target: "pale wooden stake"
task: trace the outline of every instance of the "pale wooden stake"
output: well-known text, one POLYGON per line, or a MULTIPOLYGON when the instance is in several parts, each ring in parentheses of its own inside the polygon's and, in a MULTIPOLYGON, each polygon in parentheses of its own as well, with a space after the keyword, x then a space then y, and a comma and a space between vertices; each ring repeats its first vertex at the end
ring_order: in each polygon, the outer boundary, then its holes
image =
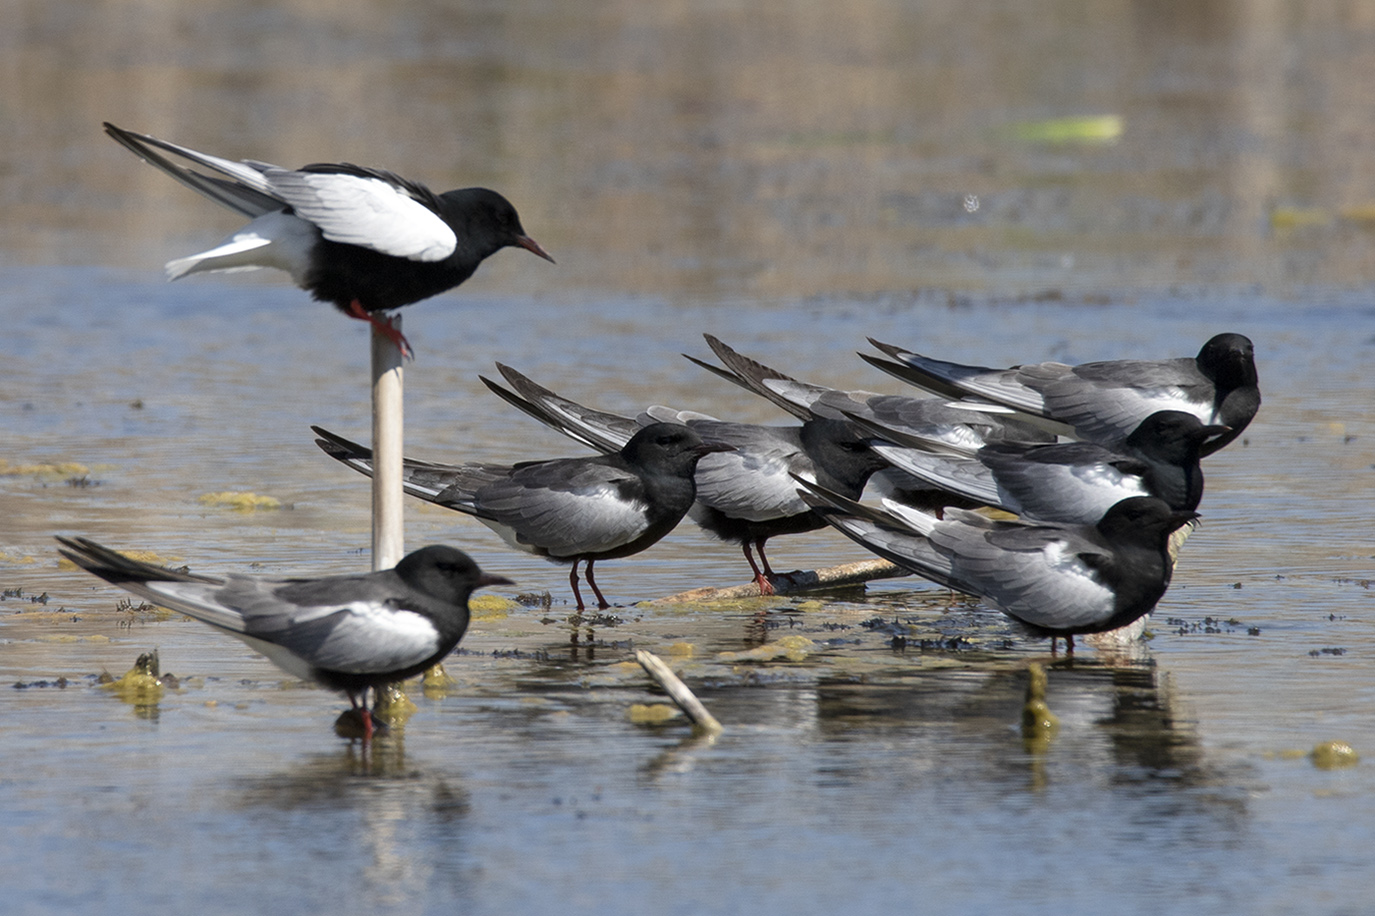
MULTIPOLYGON (((372 442, 374 469, 372 477, 372 569, 377 570, 391 568, 404 556, 402 465, 403 447, 403 357, 398 345, 374 328, 371 334, 372 418, 372 442)), ((392 325, 399 334, 402 320, 398 315, 391 318, 392 325)))

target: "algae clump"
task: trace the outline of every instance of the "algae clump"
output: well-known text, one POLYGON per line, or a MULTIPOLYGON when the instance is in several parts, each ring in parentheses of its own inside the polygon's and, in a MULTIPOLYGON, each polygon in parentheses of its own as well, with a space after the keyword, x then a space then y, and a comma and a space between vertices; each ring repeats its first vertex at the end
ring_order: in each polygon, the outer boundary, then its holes
POLYGON ((725 662, 766 661, 783 658, 789 661, 799 662, 804 660, 816 650, 816 643, 807 637, 795 635, 781 637, 773 642, 750 650, 739 652, 722 652, 719 659, 725 662))
POLYGON ((1335 769, 1353 766, 1359 762, 1359 756, 1353 747, 1344 741, 1336 740, 1317 744, 1309 755, 1314 765, 1322 769, 1335 769))
POLYGON ((115 679, 107 673, 100 678, 101 687, 116 694, 123 700, 136 706, 156 705, 162 697, 163 689, 157 650, 140 655, 132 668, 119 678, 115 679))
POLYGON ((682 715, 680 710, 670 705, 661 703, 653 704, 637 704, 630 705, 628 712, 628 718, 633 724, 648 725, 657 725, 666 723, 682 715))
POLYGON ((238 511, 273 510, 280 509, 284 506, 278 499, 249 492, 235 491, 224 491, 213 493, 206 493, 197 498, 202 505, 230 508, 238 511))
POLYGON ((1050 709, 1045 699, 1048 680, 1044 667, 1038 663, 1029 665, 1026 698, 1022 711, 1022 736, 1029 750, 1044 750, 1059 728, 1059 719, 1050 709))
POLYGON ((1013 126, 1009 132, 1012 137, 1023 142, 1058 144, 1083 143, 1092 144, 1109 144, 1119 141, 1124 131, 1124 119, 1118 114, 1091 116, 1076 116, 1021 123, 1013 126))
POLYGON ((397 685, 388 685, 375 690, 376 696, 372 711, 373 717, 389 727, 399 729, 419 708, 397 685))
POLYGON ((441 699, 448 695, 449 691, 457 687, 458 683, 452 676, 448 674, 443 664, 439 663, 426 670, 421 677, 421 688, 423 695, 430 699, 441 699))
POLYGON ((471 618, 475 620, 492 620, 506 618, 512 610, 519 608, 519 604, 511 599, 496 595, 476 595, 469 599, 469 610, 471 618))
POLYGON ((15 465, 4 459, 0 459, 0 476, 32 476, 44 479, 79 478, 89 476, 90 468, 82 464, 74 462, 62 462, 23 464, 15 465))

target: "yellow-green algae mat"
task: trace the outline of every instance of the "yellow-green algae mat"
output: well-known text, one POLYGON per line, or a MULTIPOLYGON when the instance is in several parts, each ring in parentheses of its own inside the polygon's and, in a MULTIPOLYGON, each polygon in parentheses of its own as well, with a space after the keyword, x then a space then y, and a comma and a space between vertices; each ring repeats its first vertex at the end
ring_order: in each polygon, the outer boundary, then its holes
POLYGON ((278 498, 245 491, 221 491, 202 494, 197 500, 201 504, 209 507, 229 509, 242 512, 251 512, 261 510, 275 510, 285 508, 278 498))
POLYGON ((1316 744, 1311 750, 1291 749, 1269 754, 1267 756, 1286 760, 1307 759, 1317 768, 1325 770, 1339 770, 1357 765, 1360 760, 1359 754, 1348 742, 1340 740, 1330 740, 1316 744))

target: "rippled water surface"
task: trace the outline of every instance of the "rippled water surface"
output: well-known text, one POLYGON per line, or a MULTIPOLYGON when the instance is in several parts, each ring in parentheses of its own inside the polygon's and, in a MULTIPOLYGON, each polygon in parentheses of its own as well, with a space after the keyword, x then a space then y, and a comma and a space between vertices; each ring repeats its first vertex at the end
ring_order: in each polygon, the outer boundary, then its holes
MULTIPOLYGON (((1322 770, 1305 754, 1336 738, 1375 758, 1372 571, 1375 567, 1375 320, 1370 268, 1367 64, 1375 23, 1348 7, 1317 5, 1288 17, 1252 3, 1135 7, 866 3, 833 12, 807 4, 548 5, 212 4, 17 4, 1 150, 7 218, 0 230, 0 711, 0 828, 6 913, 626 913, 902 912, 1357 913, 1369 910, 1375 768, 1322 770), (309 425, 367 437, 367 333, 272 275, 161 281, 161 262, 218 241, 236 223, 107 142, 102 118, 223 154, 297 163, 344 157, 447 185, 482 181, 506 191, 559 265, 502 251, 459 291, 407 310, 406 451, 420 458, 509 461, 581 452, 497 400, 478 381, 501 360, 573 399, 625 413, 657 402, 755 422, 788 422, 770 405, 706 375, 679 354, 707 355, 702 332, 803 379, 842 388, 902 389, 854 356, 872 338, 980 364, 1184 355, 1224 329, 1254 338, 1266 403, 1243 439, 1208 460, 1203 516, 1141 646, 1054 657, 987 608, 912 579, 817 595, 713 605, 648 603, 692 587, 743 582, 740 554, 686 526, 640 557, 599 566, 599 581, 617 607, 588 627, 569 622, 566 570, 508 550, 485 528, 448 511, 407 503, 407 543, 452 542, 551 605, 481 612, 449 666, 453 687, 424 694, 404 728, 365 751, 330 730, 343 698, 290 680, 262 659, 192 620, 119 605, 122 593, 57 564, 53 534, 80 534, 200 570, 319 575, 368 567, 368 486, 317 452, 309 425), (714 742, 695 738, 681 719, 656 727, 631 722, 629 706, 660 700, 631 658, 636 647, 670 657, 726 728, 714 742), (121 697, 94 684, 154 648, 181 685, 155 698, 121 697), (1049 702, 1062 724, 1049 744, 1025 744, 1019 726, 1028 663, 1049 665, 1049 702), (200 502, 221 490, 273 496, 283 508, 242 512, 200 502), (1105 143, 1062 119, 1118 117, 1105 143)), ((815 568, 864 557, 850 542, 820 531, 772 547, 779 568, 815 568)))

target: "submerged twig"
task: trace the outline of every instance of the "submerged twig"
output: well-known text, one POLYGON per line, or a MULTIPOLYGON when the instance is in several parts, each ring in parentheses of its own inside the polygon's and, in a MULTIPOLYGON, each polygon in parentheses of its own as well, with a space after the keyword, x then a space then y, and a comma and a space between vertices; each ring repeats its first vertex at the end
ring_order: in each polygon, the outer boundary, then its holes
POLYGON ((637 661, 654 680, 660 685, 698 728, 710 734, 720 733, 724 729, 692 692, 671 670, 665 663, 654 654, 644 650, 636 650, 635 655, 637 661))
MULTIPOLYGON (((817 570, 800 571, 778 576, 773 582, 775 595, 783 595, 823 588, 841 587, 860 584, 876 579, 908 576, 912 573, 884 560, 870 559, 817 570)), ((762 596, 757 583, 751 582, 746 584, 721 588, 700 588, 641 603, 651 605, 655 604, 737 599, 762 596)))

